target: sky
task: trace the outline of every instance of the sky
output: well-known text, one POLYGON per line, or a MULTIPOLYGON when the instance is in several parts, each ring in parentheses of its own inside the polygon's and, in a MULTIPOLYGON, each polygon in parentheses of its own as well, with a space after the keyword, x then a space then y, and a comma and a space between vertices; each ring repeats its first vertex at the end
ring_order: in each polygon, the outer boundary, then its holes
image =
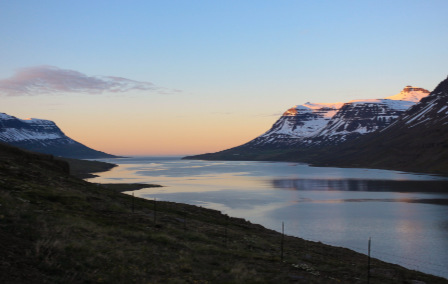
POLYGON ((269 129, 282 113, 293 106, 309 102, 319 103, 345 102, 355 99, 382 98, 397 94, 407 85, 422 87, 432 91, 448 74, 448 0, 381 0, 273 1, 261 0, 245 1, 218 0, 120 1, 0 0, 0 111, 19 118, 37 118, 53 120, 70 137, 94 149, 118 155, 188 155, 219 151, 246 143, 269 129))

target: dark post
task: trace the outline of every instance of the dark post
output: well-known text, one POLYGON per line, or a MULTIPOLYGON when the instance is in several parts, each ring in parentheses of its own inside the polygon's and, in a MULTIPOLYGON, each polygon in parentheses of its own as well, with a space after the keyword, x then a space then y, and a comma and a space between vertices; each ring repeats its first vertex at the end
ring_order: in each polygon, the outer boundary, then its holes
POLYGON ((132 192, 132 213, 134 213, 134 192, 132 192))
POLYGON ((282 222, 282 230, 281 245, 281 261, 283 261, 284 251, 284 222, 282 222))
POLYGON ((187 213, 185 209, 184 214, 184 231, 188 230, 187 229, 187 213))
POLYGON ((226 249, 228 245, 228 231, 227 226, 228 228, 228 224, 226 221, 225 228, 225 245, 226 249))
POLYGON ((157 213, 156 202, 156 198, 154 198, 154 226, 156 226, 156 217, 157 213))
POLYGON ((371 245, 371 239, 369 236, 368 247, 368 266, 367 270, 368 268, 367 275, 367 283, 369 284, 370 282, 370 261, 371 245))

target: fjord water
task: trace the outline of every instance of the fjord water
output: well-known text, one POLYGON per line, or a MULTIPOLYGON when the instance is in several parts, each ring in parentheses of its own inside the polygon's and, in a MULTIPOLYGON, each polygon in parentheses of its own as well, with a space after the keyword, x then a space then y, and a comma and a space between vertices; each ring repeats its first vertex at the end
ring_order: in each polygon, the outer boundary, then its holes
POLYGON ((372 239, 372 257, 413 269, 448 278, 448 191, 448 177, 381 170, 320 167, 311 167, 305 164, 290 163, 182 160, 178 157, 136 157, 130 158, 102 160, 120 165, 110 171, 88 181, 104 183, 141 183, 158 184, 165 187, 144 189, 133 193, 144 198, 180 202, 216 209, 231 216, 243 218, 280 232, 284 221, 286 234, 300 237, 305 239, 348 248, 363 253, 367 253, 368 238, 372 239))

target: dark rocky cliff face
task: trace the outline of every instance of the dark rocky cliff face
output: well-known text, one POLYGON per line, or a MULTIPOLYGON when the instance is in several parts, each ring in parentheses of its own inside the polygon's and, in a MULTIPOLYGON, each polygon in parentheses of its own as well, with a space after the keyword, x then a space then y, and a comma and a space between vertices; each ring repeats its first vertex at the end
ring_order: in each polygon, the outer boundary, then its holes
POLYGON ((38 119, 23 120, 0 112, 0 141, 21 148, 31 151, 49 154, 57 156, 72 158, 108 158, 116 156, 99 151, 90 148, 66 136, 53 121, 38 119))

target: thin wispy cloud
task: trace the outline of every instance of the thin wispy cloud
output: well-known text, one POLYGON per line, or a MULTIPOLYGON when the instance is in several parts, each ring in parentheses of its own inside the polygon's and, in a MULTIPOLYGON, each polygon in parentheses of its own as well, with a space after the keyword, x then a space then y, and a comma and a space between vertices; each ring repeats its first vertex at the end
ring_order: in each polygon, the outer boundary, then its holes
POLYGON ((121 93, 135 90, 140 91, 147 91, 164 94, 169 93, 180 92, 176 90, 171 90, 156 86, 149 82, 144 82, 132 80, 126 78, 111 76, 89 76, 80 72, 72 70, 62 69, 52 66, 38 66, 36 67, 24 68, 15 73, 12 77, 0 80, 0 95, 13 96, 38 95, 49 94, 74 93, 99 94, 106 92, 109 93, 121 93))
POLYGON ((212 112, 212 114, 221 115, 232 115, 236 113, 234 112, 212 112))
POLYGON ((257 115, 255 116, 262 117, 278 117, 282 116, 284 112, 276 112, 278 113, 274 113, 266 114, 267 113, 257 115))

